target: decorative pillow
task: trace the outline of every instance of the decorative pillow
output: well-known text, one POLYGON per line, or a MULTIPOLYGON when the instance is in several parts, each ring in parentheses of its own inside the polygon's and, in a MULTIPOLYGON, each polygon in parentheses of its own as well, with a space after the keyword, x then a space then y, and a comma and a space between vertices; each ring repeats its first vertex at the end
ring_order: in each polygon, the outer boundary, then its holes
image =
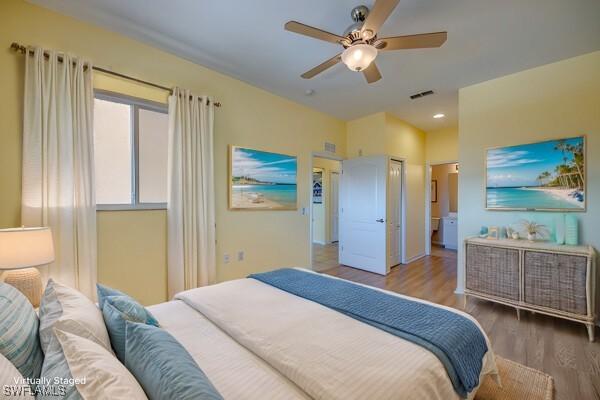
POLYGON ((23 377, 34 379, 39 378, 43 360, 43 355, 39 340, 38 329, 39 323, 38 318, 31 304, 25 296, 15 288, 5 283, 0 283, 0 353, 14 365, 23 377))
POLYGON ((113 288, 97 283, 96 285, 97 291, 97 295, 98 299, 99 307, 102 311, 103 308, 105 299, 110 296, 128 296, 125 293, 113 288))
POLYGON ((60 330, 86 338, 93 341, 111 351, 110 341, 101 312, 95 304, 81 293, 76 290, 55 282, 50 278, 41 301, 40 310, 40 340, 43 352, 47 353, 54 334, 54 327, 58 327, 60 330))
POLYGON ((146 314, 146 323, 159 327, 159 323, 152 314, 148 311, 136 300, 132 297, 116 289, 111 288, 97 283, 97 292, 99 303, 100 310, 103 310, 105 302, 107 298, 116 296, 128 298, 131 302, 137 304, 143 309, 146 314))
POLYGON ((51 384, 38 386, 39 391, 38 400, 50 400, 54 397, 58 397, 62 400, 82 400, 82 398, 74 385, 70 384, 64 385, 55 385, 55 380, 62 382, 68 382, 73 379, 66 359, 64 355, 59 340, 53 332, 45 351, 45 357, 41 373, 41 381, 45 380, 51 384))
POLYGON ((67 373, 64 377, 72 381, 57 385, 53 382, 48 388, 50 392, 60 393, 62 389, 65 393, 60 399, 125 399, 140 400, 147 399, 142 388, 128 370, 105 348, 91 340, 54 328, 54 338, 59 344, 60 349, 56 354, 64 360, 60 363, 67 366, 67 373))
POLYGON ((123 361, 125 356, 126 326, 126 321, 130 321, 152 325, 158 327, 158 323, 154 317, 140 304, 136 301, 128 296, 119 295, 121 296, 112 296, 106 297, 104 301, 103 312, 104 320, 109 333, 112 346, 119 360, 123 361))
POLYGON ((21 374, 10 361, 0 354, 0 398, 12 399, 33 400, 32 392, 30 387, 26 382, 21 374))
POLYGON ((219 400, 223 399, 203 372, 190 355, 177 340, 164 330, 154 326, 126 321, 126 351, 124 364, 135 377, 144 389, 149 399, 154 400, 168 399, 189 400, 219 400))

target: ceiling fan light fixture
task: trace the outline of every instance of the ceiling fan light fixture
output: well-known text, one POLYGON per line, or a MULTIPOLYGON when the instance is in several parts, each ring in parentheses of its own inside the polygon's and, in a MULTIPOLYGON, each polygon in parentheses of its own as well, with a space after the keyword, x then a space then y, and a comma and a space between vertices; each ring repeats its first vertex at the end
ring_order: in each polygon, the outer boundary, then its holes
POLYGON ((356 44, 345 49, 341 56, 343 62, 351 71, 362 71, 369 67, 376 57, 378 53, 377 49, 371 45, 360 43, 361 44, 356 44))

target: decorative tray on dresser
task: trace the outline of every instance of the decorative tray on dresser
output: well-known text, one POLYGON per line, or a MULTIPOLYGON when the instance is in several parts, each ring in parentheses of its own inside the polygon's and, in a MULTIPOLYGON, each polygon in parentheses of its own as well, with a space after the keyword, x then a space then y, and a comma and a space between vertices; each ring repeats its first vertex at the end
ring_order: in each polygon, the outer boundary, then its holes
POLYGON ((541 313, 586 324, 590 341, 594 341, 594 325, 596 321, 595 306, 595 284, 596 280, 595 261, 595 250, 590 246, 579 246, 559 245, 548 242, 505 239, 495 240, 476 238, 465 239, 465 256, 466 278, 465 301, 467 296, 475 297, 508 305, 516 308, 519 319, 521 309, 541 313))

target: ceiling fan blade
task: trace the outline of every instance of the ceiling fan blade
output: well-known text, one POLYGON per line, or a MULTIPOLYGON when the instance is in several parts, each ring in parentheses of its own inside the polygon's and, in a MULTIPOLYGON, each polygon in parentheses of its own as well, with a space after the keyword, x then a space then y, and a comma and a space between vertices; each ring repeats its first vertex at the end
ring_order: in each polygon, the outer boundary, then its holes
POLYGON ((301 75, 302 78, 306 79, 310 79, 322 72, 330 68, 335 65, 341 61, 341 54, 337 54, 337 55, 326 61, 317 66, 301 75))
POLYGON ((376 0, 376 1, 372 9, 369 13, 361 29, 361 32, 363 39, 369 39, 375 36, 382 26, 398 4, 400 0, 376 0))
POLYGON ((382 78, 381 74, 375 62, 372 62, 369 67, 362 71, 366 79, 369 84, 376 82, 382 78))
POLYGON ((441 47, 447 41, 447 32, 437 32, 435 33, 430 33, 384 38, 377 40, 374 45, 380 51, 386 51, 408 49, 431 48, 441 47))
POLYGON ((283 26, 286 30, 306 36, 325 41, 338 44, 347 41, 347 39, 329 32, 313 27, 294 21, 289 21, 283 26))

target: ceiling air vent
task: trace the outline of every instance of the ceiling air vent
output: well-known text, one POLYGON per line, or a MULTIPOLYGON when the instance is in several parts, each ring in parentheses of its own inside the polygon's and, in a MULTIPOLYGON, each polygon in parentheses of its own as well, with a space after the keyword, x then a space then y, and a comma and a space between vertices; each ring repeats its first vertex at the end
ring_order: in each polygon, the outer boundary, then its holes
POLYGON ((327 152, 335 153, 336 151, 336 145, 332 143, 326 142, 325 142, 324 146, 324 150, 327 152))
POLYGON ((426 90, 428 91, 425 91, 411 95, 410 98, 411 100, 415 100, 416 99, 434 94, 435 93, 431 90, 426 90))

